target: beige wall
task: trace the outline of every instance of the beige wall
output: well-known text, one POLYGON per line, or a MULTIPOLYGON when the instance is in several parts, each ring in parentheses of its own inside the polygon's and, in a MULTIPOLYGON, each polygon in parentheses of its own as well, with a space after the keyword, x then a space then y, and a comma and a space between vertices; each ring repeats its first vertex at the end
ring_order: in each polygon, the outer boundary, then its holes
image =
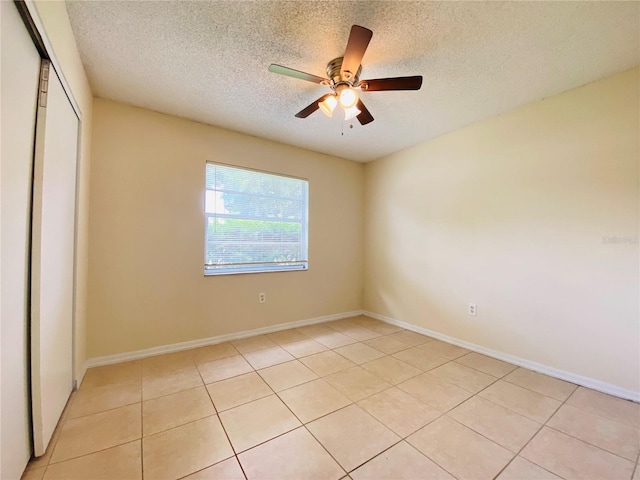
POLYGON ((630 243, 606 244, 603 237, 634 237, 638 236, 638 166, 639 160, 638 73, 635 69, 498 116, 364 166, 359 164, 100 99, 95 99, 92 156, 89 294, 88 358, 97 357, 209 337, 362 308, 501 352, 639 392, 638 247, 630 243), (207 159, 309 178, 311 209, 310 271, 205 278, 202 274, 204 165, 207 159), (465 314, 469 302, 478 303, 478 317, 465 314), (267 292, 267 304, 257 303, 257 292, 267 292))
POLYGON ((80 378, 86 358, 87 312, 88 234, 90 160, 93 96, 76 45, 64 2, 60 1, 38 1, 34 3, 59 64, 82 114, 80 138, 81 149, 79 158, 78 177, 77 227, 76 246, 76 270, 75 327, 75 377, 80 378))
POLYGON ((363 166, 356 163, 97 98, 94 102, 91 193, 88 354, 92 357, 131 351, 355 310, 361 308, 362 264, 363 166), (205 219, 203 209, 206 161, 215 161, 307 178, 310 191, 309 271, 203 277, 205 219), (266 292, 266 304, 258 304, 258 292, 266 292))
POLYGON ((640 350, 638 244, 604 244, 603 237, 638 237, 639 111, 639 73, 634 69, 476 124, 365 166, 365 309, 489 348, 635 391, 640 391, 640 350), (469 302, 478 303, 478 317, 466 315, 469 302))

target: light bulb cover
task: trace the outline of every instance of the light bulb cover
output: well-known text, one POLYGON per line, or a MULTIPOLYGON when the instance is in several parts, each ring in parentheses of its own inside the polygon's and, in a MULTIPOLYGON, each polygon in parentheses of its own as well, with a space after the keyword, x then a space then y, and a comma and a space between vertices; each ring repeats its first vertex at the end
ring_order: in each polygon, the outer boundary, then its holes
POLYGON ((333 110, 334 110, 338 103, 338 101, 334 95, 331 95, 321 102, 320 101, 318 105, 322 112, 329 117, 332 117, 333 110))
POLYGON ((356 107, 358 106, 353 105, 352 107, 346 108, 344 109, 345 113, 345 120, 349 120, 359 115, 362 112, 356 107))
POLYGON ((345 86, 339 90, 339 102, 341 106, 345 109, 355 106, 358 100, 358 96, 356 91, 349 87, 345 86))

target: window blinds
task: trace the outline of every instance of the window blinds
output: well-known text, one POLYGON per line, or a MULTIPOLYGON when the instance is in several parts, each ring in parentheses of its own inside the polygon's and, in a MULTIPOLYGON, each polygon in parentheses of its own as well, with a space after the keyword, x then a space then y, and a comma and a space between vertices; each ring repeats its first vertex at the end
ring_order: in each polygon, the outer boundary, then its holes
POLYGON ((206 221, 205 274, 242 273, 308 269, 307 247, 308 227, 307 223, 308 209, 308 182, 305 180, 207 162, 206 169, 206 194, 205 205, 206 221))

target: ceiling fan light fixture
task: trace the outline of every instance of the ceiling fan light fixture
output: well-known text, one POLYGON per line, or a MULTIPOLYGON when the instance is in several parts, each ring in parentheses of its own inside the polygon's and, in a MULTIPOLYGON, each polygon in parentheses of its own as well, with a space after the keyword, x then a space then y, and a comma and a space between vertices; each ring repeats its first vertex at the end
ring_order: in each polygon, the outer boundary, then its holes
POLYGON ((356 117, 360 124, 364 126, 372 122, 374 118, 359 97, 359 91, 421 90, 422 82, 422 76, 411 76, 360 80, 360 75, 362 71, 362 60, 373 34, 371 30, 358 25, 352 25, 344 55, 333 59, 327 65, 326 70, 327 78, 322 77, 272 63, 268 71, 329 87, 333 91, 322 96, 295 114, 295 118, 306 118, 320 108, 330 118, 339 103, 345 113, 345 121, 356 117))
POLYGON ((339 102, 341 106, 345 109, 351 108, 351 107, 355 106, 358 100, 358 96, 355 90, 350 87, 345 86, 340 90, 339 95, 339 102))
POLYGON ((326 98, 322 101, 318 103, 318 105, 322 112, 329 117, 331 117, 334 110, 338 103, 338 101, 335 96, 336 95, 331 95, 326 98))
POLYGON ((362 111, 358 109, 356 105, 344 109, 345 115, 345 120, 349 120, 353 118, 358 116, 361 112, 362 111))

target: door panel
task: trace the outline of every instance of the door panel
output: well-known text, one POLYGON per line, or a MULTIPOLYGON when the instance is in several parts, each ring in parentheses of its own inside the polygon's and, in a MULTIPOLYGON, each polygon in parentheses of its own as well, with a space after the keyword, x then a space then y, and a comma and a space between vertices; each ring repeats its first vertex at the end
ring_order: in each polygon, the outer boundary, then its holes
POLYGON ((1 426, 0 479, 19 479, 31 455, 30 434, 30 413, 28 363, 28 335, 29 247, 31 204, 31 189, 36 108, 40 65, 40 57, 13 2, 1 1, 0 5, 1 105, 0 115, 2 119, 0 135, 2 139, 0 152, 1 230, 0 270, 1 310, 1 403, 0 422, 1 426))
POLYGON ((78 145, 78 119, 53 68, 49 68, 46 108, 40 100, 37 122, 33 189, 31 327, 31 362, 34 450, 36 457, 44 453, 72 390, 73 384, 73 327, 76 172, 78 145))

